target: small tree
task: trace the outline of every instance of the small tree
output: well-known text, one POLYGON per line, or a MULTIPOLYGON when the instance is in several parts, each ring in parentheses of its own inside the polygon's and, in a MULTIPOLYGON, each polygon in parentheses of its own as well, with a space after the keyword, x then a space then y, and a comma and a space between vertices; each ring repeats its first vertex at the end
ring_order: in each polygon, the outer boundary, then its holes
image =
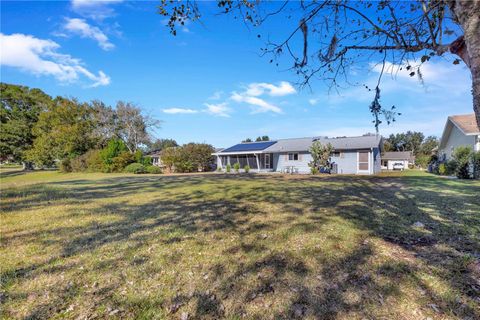
POLYGON ((175 165, 178 161, 179 157, 179 152, 177 151, 178 147, 168 147, 161 151, 161 159, 163 164, 164 164, 170 173, 174 170, 175 165))
POLYGON ((320 141, 316 140, 318 141, 314 141, 310 149, 310 152, 312 156, 312 161, 308 165, 312 168, 312 172, 316 172, 316 170, 320 171, 322 169, 330 169, 330 155, 333 150, 333 146, 329 143, 323 146, 320 141))

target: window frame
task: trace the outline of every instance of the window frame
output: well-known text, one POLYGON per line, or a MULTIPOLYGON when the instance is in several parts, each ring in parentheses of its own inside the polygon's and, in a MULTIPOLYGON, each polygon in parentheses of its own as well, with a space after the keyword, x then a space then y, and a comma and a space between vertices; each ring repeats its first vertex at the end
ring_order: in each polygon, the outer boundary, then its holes
POLYGON ((290 152, 292 153, 288 153, 288 161, 299 161, 299 153, 297 152, 290 152), (290 157, 292 154, 292 160, 290 157), (296 155, 296 160, 295 158, 296 155))

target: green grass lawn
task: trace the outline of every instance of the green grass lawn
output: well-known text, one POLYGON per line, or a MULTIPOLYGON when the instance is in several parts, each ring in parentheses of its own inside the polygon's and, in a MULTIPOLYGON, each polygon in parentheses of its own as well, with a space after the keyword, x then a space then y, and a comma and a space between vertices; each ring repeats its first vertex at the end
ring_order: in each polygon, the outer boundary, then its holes
POLYGON ((2 275, 1 310, 3 318, 143 318, 275 319, 282 318, 329 319, 480 319, 480 182, 447 179, 416 171, 386 174, 374 177, 332 176, 232 175, 213 174, 173 176, 109 174, 63 174, 55 172, 26 173, 7 171, 1 173, 1 222, 0 271, 2 275))

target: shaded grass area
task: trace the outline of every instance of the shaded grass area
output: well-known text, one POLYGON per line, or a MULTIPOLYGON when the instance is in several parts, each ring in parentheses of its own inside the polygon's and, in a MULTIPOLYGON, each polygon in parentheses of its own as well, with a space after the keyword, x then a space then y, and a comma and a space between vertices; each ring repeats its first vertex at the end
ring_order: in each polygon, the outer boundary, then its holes
POLYGON ((220 318, 277 319, 297 318, 316 319, 422 319, 428 317, 435 319, 480 318, 480 182, 451 180, 415 171, 373 177, 333 176, 233 175, 214 174, 208 175, 161 176, 156 175, 62 174, 55 172, 38 172, 2 177, 1 236, 2 311, 5 318, 104 318, 193 318, 216 319, 220 318))

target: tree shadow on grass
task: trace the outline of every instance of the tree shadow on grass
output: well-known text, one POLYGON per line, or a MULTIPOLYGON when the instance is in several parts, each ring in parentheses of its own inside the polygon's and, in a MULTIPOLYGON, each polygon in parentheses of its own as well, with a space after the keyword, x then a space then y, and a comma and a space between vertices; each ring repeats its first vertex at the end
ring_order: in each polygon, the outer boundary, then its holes
MULTIPOLYGON (((387 299, 400 297, 402 283, 411 282, 424 291, 442 317, 480 317, 479 310, 474 308, 480 289, 474 275, 462 261, 464 254, 478 254, 480 250, 478 237, 480 221, 478 216, 480 187, 474 183, 465 190, 465 182, 443 180, 433 177, 388 177, 384 178, 331 176, 319 178, 241 175, 237 176, 209 175, 209 176, 114 178, 97 181, 79 180, 45 184, 50 190, 42 195, 38 186, 21 191, 32 194, 31 202, 23 207, 19 201, 4 210, 10 211, 47 206, 50 201, 62 199, 76 203, 127 196, 140 191, 145 193, 162 191, 165 196, 156 198, 145 204, 131 204, 124 200, 98 207, 88 212, 93 215, 112 214, 120 218, 114 221, 78 226, 61 227, 51 230, 6 234, 5 241, 21 240, 52 245, 51 241, 61 242, 63 249, 59 258, 69 258, 112 244, 129 242, 135 249, 159 236, 165 246, 181 243, 195 235, 200 242, 206 234, 222 231, 224 237, 238 235, 241 239, 225 249, 224 254, 231 257, 229 266, 213 262, 208 267, 213 276, 208 281, 209 290, 198 289, 192 294, 179 294, 161 307, 167 309, 177 303, 174 313, 184 305, 194 304, 194 318, 219 318, 229 315, 253 315, 257 308, 268 310, 273 318, 314 318, 331 319, 351 314, 372 318, 379 316, 366 306, 381 308, 387 299), (388 261, 374 267, 368 260, 376 256, 375 247, 368 242, 355 244, 353 250, 340 257, 331 257, 319 251, 301 255, 289 245, 291 234, 287 232, 283 251, 275 250, 263 233, 274 233, 278 228, 289 226, 291 231, 315 235, 323 224, 334 218, 342 218, 395 248, 399 247, 412 255, 416 261, 433 266, 432 270, 459 294, 459 300, 448 299, 430 288, 418 274, 416 264, 403 261, 388 261), (259 221, 258 216, 267 214, 261 205, 267 205, 282 214, 282 219, 259 221), (268 303, 286 304, 281 310, 271 309, 268 303), (413 227, 414 222, 423 222, 424 228, 413 227), (318 268, 312 268, 310 259, 314 260, 318 268), (162 234, 150 232, 159 228, 162 234), (202 188, 210 184, 214 189, 202 188), (439 188, 450 192, 436 192, 439 188)), ((32 277, 44 272, 52 262, 39 263, 6 272, 3 276, 10 279, 32 277)), ((32 317, 56 313, 40 307, 31 313, 32 317)), ((131 260, 135 266, 144 265, 150 257, 142 256, 131 260)), ((182 252, 172 251, 172 263, 179 263, 182 252)), ((5 195, 13 198, 20 195, 16 189, 5 195)), ((52 273, 61 272, 51 268, 52 273)))

